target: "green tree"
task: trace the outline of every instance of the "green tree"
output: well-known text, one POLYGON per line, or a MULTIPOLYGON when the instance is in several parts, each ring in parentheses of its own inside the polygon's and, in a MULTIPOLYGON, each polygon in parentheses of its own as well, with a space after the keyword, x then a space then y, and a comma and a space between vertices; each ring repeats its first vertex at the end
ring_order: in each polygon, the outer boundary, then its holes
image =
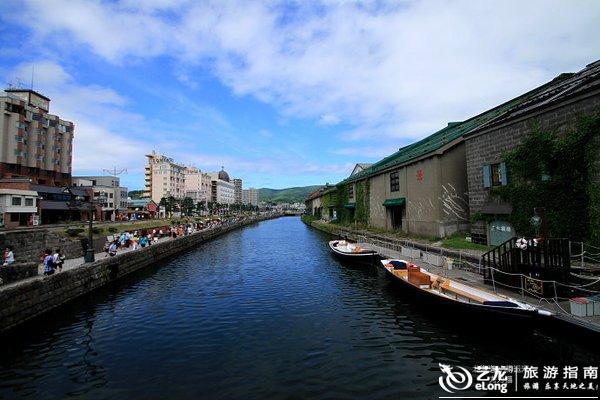
POLYGON ((598 226, 592 222, 594 211, 598 206, 591 199, 590 188, 596 186, 594 170, 598 155, 597 140, 600 130, 600 117, 581 119, 575 129, 562 135, 535 128, 517 148, 503 155, 503 160, 507 163, 508 181, 506 186, 494 188, 491 195, 496 195, 512 204, 513 210, 510 219, 518 232, 528 235, 535 234, 531 221, 535 207, 544 207, 546 212, 547 235, 555 237, 563 237, 585 241, 598 235, 598 226))
POLYGON ((176 199, 172 196, 168 196, 170 197, 162 197, 158 205, 164 207, 167 214, 169 215, 174 211, 179 209, 176 199))
POLYGON ((206 211, 206 201, 204 200, 199 202, 196 205, 196 211, 201 214, 205 211, 206 211))
POLYGON ((192 214, 194 210, 194 204, 193 200, 189 197, 186 197, 182 200, 181 205, 181 211, 186 215, 192 215, 192 214))

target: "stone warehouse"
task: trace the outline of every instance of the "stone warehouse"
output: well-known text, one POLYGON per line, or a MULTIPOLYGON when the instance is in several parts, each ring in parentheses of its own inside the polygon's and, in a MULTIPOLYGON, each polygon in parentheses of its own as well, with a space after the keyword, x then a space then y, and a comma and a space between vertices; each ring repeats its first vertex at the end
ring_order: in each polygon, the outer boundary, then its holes
MULTIPOLYGON (((577 74, 563 74, 551 81, 526 93, 462 122, 451 122, 445 127, 422 140, 402 148, 393 154, 375 163, 353 171, 351 175, 334 187, 312 193, 305 203, 310 214, 326 220, 336 219, 343 223, 353 223, 375 228, 400 231, 410 234, 444 237, 457 232, 468 232, 471 225, 471 215, 488 212, 498 215, 511 213, 510 205, 492 202, 487 195, 489 186, 506 184, 508 174, 500 153, 515 146, 531 129, 531 123, 541 117, 542 126, 558 130, 565 129, 580 115, 594 113, 598 106, 598 73, 600 62, 595 62, 577 74)), ((474 239, 482 243, 495 244, 504 237, 487 240, 490 227, 477 222, 471 228, 474 239)), ((514 236, 514 231, 503 222, 499 232, 514 236)))
MULTIPOLYGON (((561 134, 568 134, 575 126, 582 116, 600 115, 600 60, 589 65, 578 73, 563 73, 547 84, 535 90, 526 100, 515 105, 498 117, 470 131, 465 137, 469 203, 469 210, 472 215, 481 214, 486 217, 483 221, 474 222, 471 227, 471 235, 474 241, 495 246, 515 236, 515 230, 508 218, 512 211, 512 206, 490 196, 490 189, 507 184, 511 174, 502 159, 502 154, 517 147, 523 139, 535 129, 545 130, 561 134)), ((598 185, 597 180, 591 184, 598 185)))

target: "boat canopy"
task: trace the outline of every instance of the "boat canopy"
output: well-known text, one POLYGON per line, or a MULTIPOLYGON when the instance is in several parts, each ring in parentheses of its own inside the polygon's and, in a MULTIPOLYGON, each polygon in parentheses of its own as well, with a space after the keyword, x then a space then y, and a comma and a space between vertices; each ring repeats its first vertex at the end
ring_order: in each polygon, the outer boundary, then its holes
POLYGON ((383 206, 387 207, 400 206, 404 206, 406 202, 406 200, 403 196, 402 198, 386 199, 383 204, 383 206))

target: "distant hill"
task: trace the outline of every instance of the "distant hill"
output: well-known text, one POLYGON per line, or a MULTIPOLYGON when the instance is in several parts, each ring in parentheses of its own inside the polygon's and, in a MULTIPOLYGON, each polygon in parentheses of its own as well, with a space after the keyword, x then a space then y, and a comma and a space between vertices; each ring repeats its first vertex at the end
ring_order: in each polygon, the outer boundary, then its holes
POLYGON ((132 190, 128 192, 128 195, 132 200, 141 198, 143 194, 144 190, 132 190))
POLYGON ((275 189, 263 188, 259 189, 259 201, 278 203, 288 203, 303 202, 311 192, 323 186, 321 185, 312 185, 314 186, 296 187, 281 189, 275 189))

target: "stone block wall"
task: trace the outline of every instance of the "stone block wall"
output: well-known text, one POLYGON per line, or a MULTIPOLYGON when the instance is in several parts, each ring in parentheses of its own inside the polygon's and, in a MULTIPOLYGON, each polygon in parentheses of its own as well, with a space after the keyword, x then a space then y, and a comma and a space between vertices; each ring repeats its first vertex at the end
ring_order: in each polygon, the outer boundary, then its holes
POLYGON ((38 275, 38 263, 34 262, 30 262, 26 263, 16 263, 6 266, 0 266, 0 285, 5 284, 24 279, 38 275))
MULTIPOLYGON (((519 145, 524 137, 530 133, 537 125, 540 129, 553 131, 559 134, 564 134, 574 127, 581 116, 590 115, 600 112, 600 92, 567 101, 519 119, 497 127, 493 127, 466 139, 466 151, 469 209, 471 215, 481 211, 484 204, 489 201, 487 189, 483 187, 483 165, 488 164, 499 163, 503 152, 512 150, 519 145)), ((471 225, 471 236, 475 242, 487 244, 487 228, 484 222, 479 221, 471 225)))
MULTIPOLYGON (((77 258, 83 256, 83 250, 81 244, 81 239, 88 236, 86 234, 78 237, 68 237, 56 230, 39 228, 28 230, 13 230, 0 233, 0 248, 2 252, 7 245, 12 245, 14 249, 15 260, 18 262, 38 262, 45 249, 49 249, 53 250, 60 248, 68 258, 77 258)), ((105 237, 94 237, 94 246, 95 252, 101 252, 105 243, 105 237)))
POLYGON ((0 333, 6 331, 61 305, 93 290, 108 284, 124 276, 165 259, 170 259, 177 254, 234 229, 277 216, 270 216, 246 220, 227 227, 220 227, 167 241, 134 251, 123 253, 111 258, 106 258, 49 276, 39 276, 4 286, 0 288, 0 333))

